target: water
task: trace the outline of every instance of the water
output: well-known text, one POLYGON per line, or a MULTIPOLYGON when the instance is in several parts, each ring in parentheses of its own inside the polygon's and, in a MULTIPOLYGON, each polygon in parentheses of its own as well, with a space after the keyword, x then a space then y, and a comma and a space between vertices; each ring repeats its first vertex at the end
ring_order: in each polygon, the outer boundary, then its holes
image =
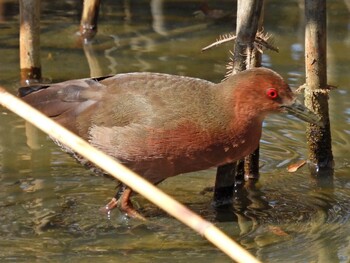
MULTIPOLYGON (((231 262, 228 258, 192 231, 164 213, 139 195, 134 200, 142 213, 151 220, 145 223, 127 219, 117 211, 112 211, 109 218, 98 211, 115 192, 115 183, 108 178, 93 176, 58 148, 44 135, 39 136, 38 149, 34 150, 27 147, 24 121, 2 108, 0 114, 0 223, 0 260, 21 262, 44 261, 89 262, 95 260, 103 262, 199 262, 231 262)), ((350 135, 349 68, 350 24, 348 7, 344 2, 336 0, 328 2, 328 65, 329 83, 339 87, 331 92, 330 107, 335 165, 334 179, 321 181, 311 177, 306 166, 293 173, 287 173, 286 166, 307 157, 305 138, 305 124, 289 116, 274 115, 265 120, 261 148, 261 178, 257 186, 247 186, 230 209, 216 211, 211 207, 212 193, 202 190, 213 185, 215 169, 171 178, 159 185, 162 189, 220 228, 264 262, 349 262, 350 202, 349 157, 350 135)), ((230 20, 216 21, 194 17, 193 12, 199 9, 201 1, 163 1, 164 20, 152 16, 149 1, 103 1, 98 34, 94 42, 83 48, 75 34, 78 28, 80 1, 42 1, 41 44, 43 76, 49 81, 60 81, 69 79, 134 71, 151 71, 199 77, 218 82, 223 78, 230 43, 201 54, 200 49, 215 40, 220 33, 230 32, 234 23, 230 20)), ((268 1, 266 8, 265 30, 273 34, 280 53, 265 52, 263 64, 281 73, 295 89, 304 83, 302 12, 296 1, 268 1)), ((0 26, 0 84, 15 94, 19 84, 18 37, 18 1, 6 0, 3 4, 0 26)), ((210 6, 231 10, 231 1, 210 1, 210 6)))

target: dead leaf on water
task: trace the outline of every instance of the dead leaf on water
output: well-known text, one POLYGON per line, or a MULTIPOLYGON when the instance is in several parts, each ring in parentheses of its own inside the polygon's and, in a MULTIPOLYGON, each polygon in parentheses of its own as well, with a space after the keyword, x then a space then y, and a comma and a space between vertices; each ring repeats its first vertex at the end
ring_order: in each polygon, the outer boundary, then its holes
POLYGON ((299 161, 293 164, 289 165, 287 169, 289 173, 290 172, 295 172, 304 165, 305 165, 306 161, 307 160, 299 160, 299 161))

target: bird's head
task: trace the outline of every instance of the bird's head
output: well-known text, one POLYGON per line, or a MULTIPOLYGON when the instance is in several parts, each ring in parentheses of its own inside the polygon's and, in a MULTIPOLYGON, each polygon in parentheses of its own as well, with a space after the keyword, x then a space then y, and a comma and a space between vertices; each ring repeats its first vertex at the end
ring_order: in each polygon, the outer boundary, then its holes
POLYGON ((243 115, 264 118, 269 113, 285 112, 293 115, 304 121, 323 126, 320 118, 296 100, 296 97, 288 85, 279 74, 269 69, 263 68, 255 68, 253 69, 247 70, 231 76, 221 84, 225 87, 233 87, 233 102, 235 106, 235 113, 243 115))

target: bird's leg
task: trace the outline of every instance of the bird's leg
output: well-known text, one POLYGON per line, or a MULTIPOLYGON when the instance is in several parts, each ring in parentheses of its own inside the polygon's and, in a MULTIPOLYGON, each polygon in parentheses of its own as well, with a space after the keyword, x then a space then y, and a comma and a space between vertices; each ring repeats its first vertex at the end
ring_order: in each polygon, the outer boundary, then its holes
POLYGON ((135 210, 130 200, 131 195, 132 193, 132 189, 126 187, 119 199, 118 202, 118 206, 120 210, 124 212, 129 216, 133 218, 135 218, 145 221, 147 220, 139 213, 135 210))
POLYGON ((131 195, 133 190, 123 184, 118 190, 116 194, 112 199, 103 209, 106 213, 117 207, 123 212, 124 212, 129 216, 133 218, 136 218, 145 221, 146 219, 139 213, 135 210, 130 200, 131 195))

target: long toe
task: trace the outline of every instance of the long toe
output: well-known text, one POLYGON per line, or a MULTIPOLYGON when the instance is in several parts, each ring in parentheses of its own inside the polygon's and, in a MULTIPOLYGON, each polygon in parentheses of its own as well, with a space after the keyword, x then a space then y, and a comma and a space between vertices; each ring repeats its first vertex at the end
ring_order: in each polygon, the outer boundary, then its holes
POLYGON ((114 197, 113 197, 110 202, 107 203, 104 207, 100 208, 100 211, 104 213, 108 213, 113 209, 118 206, 118 200, 114 197))

